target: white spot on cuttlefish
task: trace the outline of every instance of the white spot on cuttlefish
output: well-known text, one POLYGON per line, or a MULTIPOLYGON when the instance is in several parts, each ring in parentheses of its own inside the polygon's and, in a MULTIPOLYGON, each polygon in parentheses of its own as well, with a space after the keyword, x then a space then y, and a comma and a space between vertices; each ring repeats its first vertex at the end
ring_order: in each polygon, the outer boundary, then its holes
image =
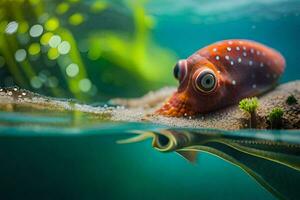
POLYGON ((261 62, 260 65, 260 67, 264 67, 264 63, 261 62))
POLYGON ((239 56, 238 61, 240 64, 242 61, 242 60, 239 56))
POLYGON ((230 52, 231 51, 231 47, 227 47, 227 51, 230 52))
POLYGON ((246 50, 247 49, 244 45, 243 48, 243 50, 246 50))
POLYGON ((232 80, 232 85, 236 85, 236 81, 234 80, 232 80))
POLYGON ((256 88, 256 84, 254 84, 253 83, 252 88, 256 88))
POLYGON ((234 65, 234 61, 232 61, 229 63, 233 66, 234 65))
POLYGON ((219 70, 216 72, 220 74, 221 73, 219 70))
POLYGON ((250 67, 251 66, 253 65, 253 61, 251 59, 249 62, 250 67))
POLYGON ((240 49, 239 45, 238 47, 237 45, 236 50, 239 51, 240 49))
POLYGON ((215 57, 217 61, 218 60, 221 58, 218 56, 215 57))
POLYGON ((213 48, 213 51, 216 52, 217 50, 217 48, 213 48))
POLYGON ((229 60, 230 58, 227 54, 225 57, 226 60, 229 60))
POLYGON ((25 96, 27 94, 24 92, 22 92, 22 95, 25 96))
POLYGON ((228 44, 231 45, 234 43, 232 41, 228 41, 228 44))
POLYGON ((11 90, 10 92, 9 90, 8 95, 10 95, 11 97, 12 93, 11 90))
POLYGON ((254 49, 252 48, 251 47, 250 51, 253 55, 254 52, 254 49))
POLYGON ((247 53, 245 52, 243 52, 243 56, 246 57, 247 55, 247 53))

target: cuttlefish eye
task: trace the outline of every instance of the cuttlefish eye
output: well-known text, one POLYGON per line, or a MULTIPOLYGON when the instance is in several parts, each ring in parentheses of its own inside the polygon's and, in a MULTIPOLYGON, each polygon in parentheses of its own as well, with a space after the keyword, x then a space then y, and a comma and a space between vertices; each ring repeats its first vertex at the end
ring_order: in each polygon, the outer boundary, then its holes
POLYGON ((180 62, 179 60, 175 66, 174 65, 173 73, 175 78, 181 82, 185 79, 187 71, 187 65, 186 60, 180 60, 180 62))
POLYGON ((195 80, 195 84, 196 88, 202 92, 208 93, 209 92, 213 91, 215 89, 217 81, 216 77, 213 71, 211 70, 202 70, 197 76, 195 80))
POLYGON ((177 62, 173 70, 174 77, 178 80, 179 80, 180 72, 179 64, 177 62))

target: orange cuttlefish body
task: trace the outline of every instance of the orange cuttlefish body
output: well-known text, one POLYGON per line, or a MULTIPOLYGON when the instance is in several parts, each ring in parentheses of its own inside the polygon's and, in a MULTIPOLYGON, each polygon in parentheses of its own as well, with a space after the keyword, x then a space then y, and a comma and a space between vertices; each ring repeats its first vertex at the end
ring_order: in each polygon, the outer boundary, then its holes
POLYGON ((283 72, 285 67, 285 60, 281 54, 275 50, 256 42, 245 40, 224 40, 208 46, 201 49, 186 59, 178 61, 174 68, 174 75, 180 84, 177 91, 173 95, 156 113, 167 116, 173 116, 175 117, 195 115, 210 112, 229 105, 235 104, 244 98, 258 95, 272 88, 276 83, 278 79, 283 72))

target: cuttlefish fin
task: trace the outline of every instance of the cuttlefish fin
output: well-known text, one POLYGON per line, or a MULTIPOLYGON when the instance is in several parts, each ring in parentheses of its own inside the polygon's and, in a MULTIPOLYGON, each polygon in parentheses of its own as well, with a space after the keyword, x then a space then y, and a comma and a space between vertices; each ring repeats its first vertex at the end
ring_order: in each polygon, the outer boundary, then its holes
POLYGON ((183 157, 183 158, 191 163, 195 163, 197 159, 197 156, 198 152, 196 151, 176 151, 179 155, 183 157))
POLYGON ((134 143, 138 142, 143 141, 149 138, 153 138, 154 134, 152 132, 138 131, 134 131, 132 132, 140 135, 137 135, 137 136, 117 141, 117 144, 123 144, 134 143))

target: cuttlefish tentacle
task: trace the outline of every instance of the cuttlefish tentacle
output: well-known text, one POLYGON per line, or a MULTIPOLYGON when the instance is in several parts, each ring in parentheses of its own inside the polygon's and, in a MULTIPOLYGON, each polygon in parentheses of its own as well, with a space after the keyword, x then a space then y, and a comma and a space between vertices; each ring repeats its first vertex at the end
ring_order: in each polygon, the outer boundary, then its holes
POLYGON ((158 132, 157 133, 153 131, 146 131, 134 130, 136 131, 131 131, 131 133, 134 133, 139 135, 130 138, 117 141, 118 144, 124 144, 140 142, 146 140, 150 138, 152 138, 152 146, 156 149, 162 152, 166 152, 176 150, 178 145, 178 141, 179 143, 181 140, 174 137, 174 135, 168 130, 161 130, 158 132))
POLYGON ((152 146, 157 150, 161 152, 170 152, 175 151, 181 156, 188 161, 192 163, 195 163, 197 156, 198 152, 192 150, 190 151, 181 151, 180 149, 187 146, 192 145, 193 140, 193 135, 188 132, 183 131, 179 134, 175 134, 174 135, 173 130, 160 130, 159 132, 145 131, 131 131, 132 133, 139 134, 138 136, 132 137, 130 138, 117 141, 118 144, 124 144, 140 142, 146 140, 150 138, 152 138, 152 146))
POLYGON ((154 138, 155 136, 156 135, 152 132, 148 131, 144 131, 134 130, 136 131, 131 131, 131 133, 139 134, 136 136, 125 139, 119 140, 118 139, 117 144, 126 144, 140 142, 146 140, 150 138, 154 138))

